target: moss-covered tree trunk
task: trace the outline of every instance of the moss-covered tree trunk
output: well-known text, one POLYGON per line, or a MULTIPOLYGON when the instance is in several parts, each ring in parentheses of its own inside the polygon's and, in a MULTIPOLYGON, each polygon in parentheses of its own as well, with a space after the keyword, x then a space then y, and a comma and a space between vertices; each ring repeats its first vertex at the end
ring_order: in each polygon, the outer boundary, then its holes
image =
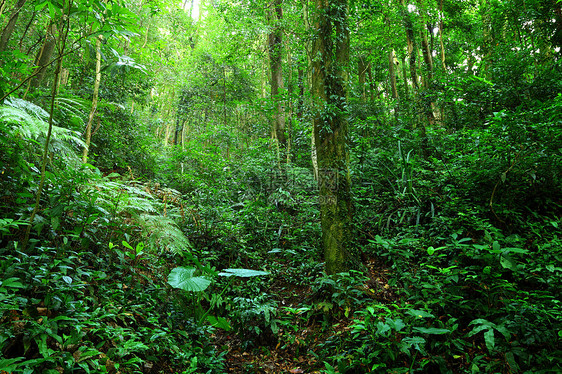
POLYGON ((19 0, 12 11, 11 15, 6 26, 4 28, 1 34, 0 39, 0 52, 6 50, 9 40, 12 34, 17 22, 20 13, 27 0, 19 0))
POLYGON ((284 88, 282 56, 283 35, 282 24, 283 20, 282 3, 283 0, 273 0, 271 13, 269 15, 273 28, 268 37, 269 52, 271 76, 271 95, 272 99, 275 103, 275 112, 273 122, 272 134, 277 143, 278 151, 278 161, 284 160, 287 145, 287 141, 285 133, 285 111, 281 95, 284 88))
POLYGON ((38 88, 43 80, 52 56, 55 49, 56 41, 56 25, 52 22, 48 27, 46 33, 44 41, 42 46, 37 56, 36 61, 36 65, 38 70, 39 70, 30 82, 30 86, 33 88, 38 88))
POLYGON ((347 270, 349 265, 349 250, 351 235, 352 213, 353 209, 350 191, 351 186, 349 173, 348 128, 344 78, 349 59, 349 33, 347 25, 347 0, 315 0, 316 16, 314 24, 315 36, 313 47, 312 74, 312 90, 315 106, 314 133, 319 171, 319 191, 323 247, 327 273, 332 274, 347 270))

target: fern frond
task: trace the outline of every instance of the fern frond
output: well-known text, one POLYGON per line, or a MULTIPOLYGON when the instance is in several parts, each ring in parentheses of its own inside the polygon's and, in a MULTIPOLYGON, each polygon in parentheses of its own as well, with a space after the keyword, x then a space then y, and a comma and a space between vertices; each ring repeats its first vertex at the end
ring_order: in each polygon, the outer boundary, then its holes
POLYGON ((88 107, 88 103, 82 99, 69 98, 63 97, 57 97, 55 100, 56 105, 63 111, 70 113, 78 117, 87 117, 86 108, 88 107))
POLYGON ((186 251, 191 247, 189 241, 173 219, 161 215, 163 204, 152 195, 138 186, 128 184, 118 181, 113 181, 103 178, 91 180, 91 186, 84 190, 85 193, 97 194, 96 203, 99 212, 107 212, 109 218, 110 212, 117 216, 125 214, 132 219, 133 225, 137 225, 141 228, 143 239, 148 247, 156 251, 170 250, 176 252, 186 251))
POLYGON ((125 204, 121 208, 130 212, 143 213, 156 213, 158 212, 152 202, 145 197, 136 197, 130 196, 126 199, 125 204))
POLYGON ((174 252, 179 252, 184 251, 190 248, 189 240, 172 219, 158 215, 143 214, 139 218, 139 222, 143 229, 143 234, 148 244, 155 249, 164 250, 170 250, 174 252))
POLYGON ((36 118, 43 121, 47 121, 49 117, 49 113, 42 108, 35 104, 25 100, 13 97, 6 99, 5 104, 7 106, 16 109, 18 109, 23 112, 28 113, 32 115, 36 118))
MULTIPOLYGON (((19 135, 26 139, 36 140, 40 142, 44 142, 48 131, 48 121, 49 114, 40 107, 28 101, 17 98, 10 98, 5 101, 5 104, 0 106, 0 120, 13 125, 12 130, 12 135, 19 135)), ((62 153, 67 158, 72 158, 76 156, 72 144, 82 147, 86 146, 84 142, 80 137, 80 133, 54 125, 52 126, 52 142, 50 145, 50 151, 58 154, 62 153)))

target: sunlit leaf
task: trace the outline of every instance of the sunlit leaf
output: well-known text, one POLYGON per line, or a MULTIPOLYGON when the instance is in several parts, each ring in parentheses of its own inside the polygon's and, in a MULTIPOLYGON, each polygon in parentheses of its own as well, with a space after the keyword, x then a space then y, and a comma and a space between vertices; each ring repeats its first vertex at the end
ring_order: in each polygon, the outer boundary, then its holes
POLYGON ((217 275, 228 277, 232 276, 245 277, 252 277, 265 275, 269 275, 270 273, 265 271, 261 271, 249 269, 237 268, 233 268, 229 269, 225 269, 217 275))
POLYGON ((202 276, 194 276, 196 269, 189 267, 178 267, 173 269, 170 273, 168 278, 168 282, 172 287, 181 289, 186 291, 195 292, 199 292, 203 291, 211 285, 211 281, 202 276))
POLYGON ((419 327, 415 327, 412 329, 421 333, 437 335, 445 334, 450 333, 450 330, 446 329, 430 327, 431 328, 419 327))

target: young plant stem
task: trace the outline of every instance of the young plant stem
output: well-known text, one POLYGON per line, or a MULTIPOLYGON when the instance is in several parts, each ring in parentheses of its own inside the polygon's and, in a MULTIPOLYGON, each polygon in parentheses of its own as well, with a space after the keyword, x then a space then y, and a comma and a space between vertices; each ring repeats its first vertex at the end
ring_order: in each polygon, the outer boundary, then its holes
MULTIPOLYGON (((25 236, 22 245, 22 252, 26 251, 31 229, 35 218, 39 209, 41 196, 45 181, 46 167, 48 156, 49 145, 52 133, 54 114, 54 110, 56 94, 58 90, 59 78, 61 70, 65 47, 68 34, 70 27, 70 20, 68 14, 64 14, 62 16, 63 21, 66 17, 66 30, 61 30, 62 38, 59 43, 59 58, 57 62, 53 83, 48 124, 48 129, 43 152, 41 168, 41 176, 39 185, 37 190, 34 208, 29 220, 29 224, 26 229, 25 236)), ((70 12, 72 0, 69 0, 68 7, 68 13, 70 12)))

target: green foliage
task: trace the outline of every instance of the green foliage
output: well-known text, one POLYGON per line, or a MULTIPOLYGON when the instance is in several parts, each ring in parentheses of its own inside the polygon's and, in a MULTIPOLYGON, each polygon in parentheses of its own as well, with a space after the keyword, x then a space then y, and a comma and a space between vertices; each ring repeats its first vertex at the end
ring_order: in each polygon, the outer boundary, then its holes
MULTIPOLYGON (((560 289, 562 285, 561 191, 562 106, 558 4, 543 1, 419 2, 404 9, 383 4, 350 3, 351 64, 347 73, 350 154, 355 226, 353 253, 357 270, 328 277, 323 272, 318 192, 310 162, 312 95, 306 84, 312 48, 311 10, 305 4, 283 2, 283 21, 274 26, 270 3, 210 3, 198 21, 168 0, 152 1, 133 10, 128 3, 72 2, 68 49, 53 112, 54 124, 44 187, 28 247, 22 252, 21 243, 33 207, 47 125, 51 66, 38 89, 25 82, 44 43, 45 25, 60 24, 64 7, 54 1, 26 2, 6 48, 0 52, 0 95, 15 90, 24 100, 11 95, 0 106, 0 327, 0 370, 16 373, 184 372, 189 373, 264 372, 274 366, 279 372, 380 373, 556 372, 562 370, 560 289), (78 158, 93 93, 95 52, 90 37, 104 34, 100 95, 88 165, 78 158), (270 98, 267 53, 262 43, 276 25, 284 29, 283 88, 278 97, 270 98), (279 162, 269 123, 280 103, 284 110, 289 157, 279 162), (391 100, 389 88, 389 52, 393 50, 399 97, 391 100), (426 34, 434 57, 432 76, 423 58, 421 36, 426 34), (422 79, 415 90, 408 64, 414 54, 418 59, 415 69, 422 79), (408 52, 406 26, 413 31, 415 53, 408 52), (444 66, 439 60, 441 40, 445 55, 444 66), (443 36, 436 28, 443 22, 443 36)), ((3 37, 14 1, 8 1, 1 14, 3 37)))
POLYGON ((202 276, 194 276, 196 269, 192 268, 179 267, 173 269, 170 273, 169 277, 168 282, 172 287, 181 289, 185 291, 192 292, 201 292, 207 289, 212 282, 206 278, 202 276))
MULTIPOLYGON (((40 107, 28 101, 16 98, 9 98, 0 108, 0 121, 6 124, 6 129, 10 131, 13 138, 21 137, 39 145, 45 142, 48 128, 48 120, 49 114, 40 107)), ((78 133, 58 126, 53 126, 52 138, 49 147, 49 151, 55 153, 63 155, 67 162, 72 162, 77 163, 76 155, 72 145, 84 146, 84 142, 80 138, 78 133)))

